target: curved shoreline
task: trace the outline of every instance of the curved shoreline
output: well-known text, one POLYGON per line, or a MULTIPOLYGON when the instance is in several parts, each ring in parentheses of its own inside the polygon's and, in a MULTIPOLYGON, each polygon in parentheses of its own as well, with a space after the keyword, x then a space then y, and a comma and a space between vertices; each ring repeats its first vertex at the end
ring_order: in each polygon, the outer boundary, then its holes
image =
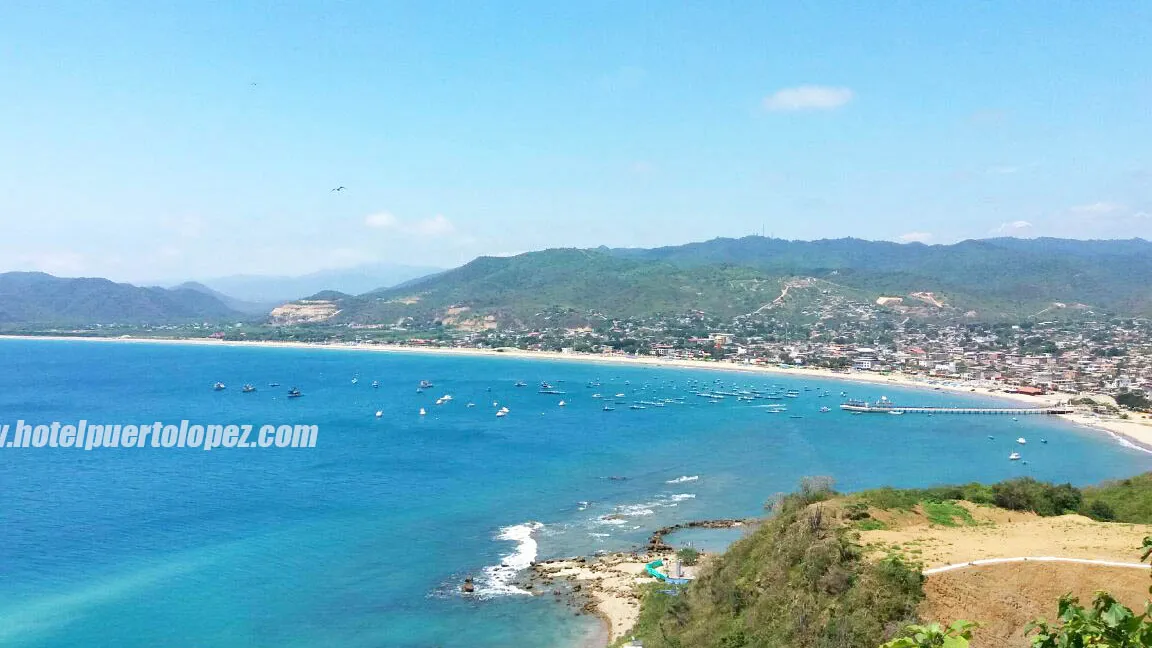
MULTIPOLYGON (((202 338, 165 338, 22 335, 0 335, 0 340, 74 341, 130 344, 170 344, 221 347, 303 349, 389 353, 405 353, 465 357, 510 358, 530 360, 564 361, 615 365, 656 367, 751 373, 877 385, 972 395, 1040 406, 1051 406, 1063 399, 1053 395, 1033 396, 996 391, 987 383, 956 384, 958 381, 933 381, 917 376, 895 372, 884 374, 851 370, 845 371, 718 361, 688 360, 638 356, 528 351, 517 349, 487 349, 444 347, 419 347, 385 344, 288 342, 264 341, 231 341, 202 338)), ((1060 419, 1078 426, 1105 433, 1113 439, 1143 452, 1152 453, 1152 427, 1133 420, 1107 419, 1079 413, 1056 415, 1060 419)))

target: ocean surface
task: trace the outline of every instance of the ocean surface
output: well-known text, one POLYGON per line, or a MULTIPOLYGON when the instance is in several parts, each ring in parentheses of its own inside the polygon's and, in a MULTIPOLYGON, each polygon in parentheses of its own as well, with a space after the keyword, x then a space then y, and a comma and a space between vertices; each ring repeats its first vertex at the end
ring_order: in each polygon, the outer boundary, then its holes
MULTIPOLYGON (((837 410, 842 390, 852 397, 931 405, 990 402, 974 396, 767 375, 558 361, 328 350, 0 339, 0 423, 62 421, 318 424, 317 447, 310 449, 0 449, 0 646, 420 647, 573 646, 598 632, 598 624, 545 596, 532 598, 514 588, 516 570, 533 559, 632 548, 658 526, 694 519, 759 515, 766 500, 808 475, 832 475, 840 490, 1000 479, 1021 475, 1084 484, 1152 469, 1152 456, 1095 432, 1041 417, 851 415, 837 410), (772 385, 798 389, 800 397, 778 401, 700 398, 695 391, 769 390, 772 385), (469 574, 477 579, 479 596, 462 596, 458 587, 469 574), (565 394, 538 394, 541 380, 565 394), (768 402, 784 403, 787 413, 769 413, 768 402), (630 409, 638 400, 665 405, 630 409), (244 382, 258 386, 256 393, 240 393, 244 382), (305 397, 284 398, 292 385, 305 397), (1018 449, 1028 463, 1007 460, 1018 449), (435 386, 418 393, 421 379, 435 386)), ((714 547, 725 534, 688 533, 678 538, 714 547)))

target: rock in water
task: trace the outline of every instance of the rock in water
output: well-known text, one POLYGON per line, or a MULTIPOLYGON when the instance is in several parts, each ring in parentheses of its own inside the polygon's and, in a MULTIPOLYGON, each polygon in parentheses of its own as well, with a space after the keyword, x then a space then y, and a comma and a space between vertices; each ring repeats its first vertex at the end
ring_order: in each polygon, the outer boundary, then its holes
POLYGON ((467 577, 461 587, 462 592, 467 593, 474 593, 475 589, 472 577, 467 577))

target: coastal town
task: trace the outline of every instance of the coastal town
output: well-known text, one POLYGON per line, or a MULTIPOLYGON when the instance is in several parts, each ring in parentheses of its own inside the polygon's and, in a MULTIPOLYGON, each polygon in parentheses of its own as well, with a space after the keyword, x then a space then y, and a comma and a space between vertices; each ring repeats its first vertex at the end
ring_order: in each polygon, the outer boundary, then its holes
MULTIPOLYGON (((1140 410, 1148 408, 1147 394, 1152 393, 1152 320, 1138 319, 1083 320, 1012 324, 956 324, 906 320, 899 322, 879 318, 809 326, 750 320, 720 322, 697 312, 677 318, 657 317, 606 322, 603 326, 532 328, 441 333, 435 337, 412 336, 392 343, 408 346, 519 350, 622 356, 644 356, 676 360, 724 361, 753 365, 779 365, 883 374, 888 372, 1009 389, 1020 393, 1077 395, 1087 393, 1113 395, 1122 406, 1140 410)), ((353 330, 339 339, 370 343, 376 341, 353 330)))

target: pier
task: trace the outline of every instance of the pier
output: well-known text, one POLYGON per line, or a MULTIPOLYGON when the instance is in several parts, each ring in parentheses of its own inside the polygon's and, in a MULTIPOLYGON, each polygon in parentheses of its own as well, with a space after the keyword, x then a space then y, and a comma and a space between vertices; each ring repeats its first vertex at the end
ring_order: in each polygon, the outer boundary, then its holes
POLYGON ((1023 408, 1003 407, 989 407, 985 408, 975 407, 907 407, 891 405, 881 405, 846 403, 839 406, 843 410, 856 413, 945 414, 994 415, 1056 415, 1073 413, 1073 409, 1069 407, 1054 406, 1050 407, 1027 407, 1023 408))

